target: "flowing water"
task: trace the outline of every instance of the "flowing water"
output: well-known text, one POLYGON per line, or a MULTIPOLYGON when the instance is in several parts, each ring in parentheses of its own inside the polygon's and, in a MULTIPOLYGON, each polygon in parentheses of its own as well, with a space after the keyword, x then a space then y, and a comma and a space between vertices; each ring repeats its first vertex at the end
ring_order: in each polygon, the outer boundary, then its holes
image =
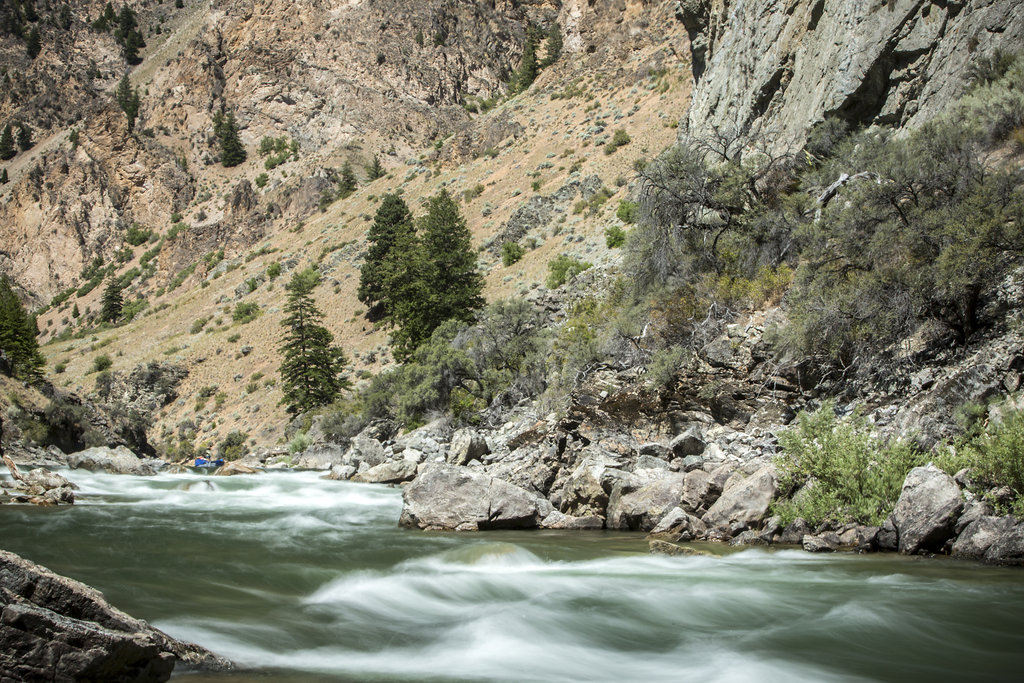
POLYGON ((1024 662, 1024 571, 949 561, 880 556, 812 555, 796 550, 749 549, 716 557, 649 556, 641 536, 598 532, 493 532, 485 534, 438 534, 398 529, 401 491, 377 486, 319 480, 314 473, 281 473, 225 478, 188 474, 136 478, 74 471, 68 475, 82 487, 77 505, 61 508, 0 506, 0 546, 101 589, 111 603, 177 637, 197 642, 248 668, 235 674, 184 676, 183 683, 261 681, 706 681, 1019 680, 1024 662))

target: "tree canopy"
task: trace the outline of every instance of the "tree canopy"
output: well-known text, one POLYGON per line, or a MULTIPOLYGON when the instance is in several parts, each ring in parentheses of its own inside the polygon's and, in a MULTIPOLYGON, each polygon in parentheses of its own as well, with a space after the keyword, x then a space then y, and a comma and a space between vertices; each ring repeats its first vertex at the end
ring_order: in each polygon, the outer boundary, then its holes
POLYGON ((39 350, 37 339, 38 331, 34 317, 29 315, 15 294, 6 277, 0 279, 0 350, 6 355, 14 375, 23 379, 32 380, 41 378, 45 360, 39 350))

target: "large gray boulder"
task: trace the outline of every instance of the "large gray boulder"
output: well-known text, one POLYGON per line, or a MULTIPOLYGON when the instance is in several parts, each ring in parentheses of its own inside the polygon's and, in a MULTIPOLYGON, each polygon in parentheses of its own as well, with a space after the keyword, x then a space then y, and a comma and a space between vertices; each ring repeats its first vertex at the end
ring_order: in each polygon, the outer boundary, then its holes
POLYGON ((541 511, 538 506, 538 499, 525 490, 471 469, 442 465, 427 469, 405 488, 400 525, 432 530, 477 530, 527 528, 537 527, 541 519, 541 511))
POLYGON ((1016 526, 1012 518, 986 515, 976 519, 966 526, 953 544, 951 554, 955 557, 979 560, 984 559, 988 550, 1016 526))
POLYGON ((416 476, 417 468, 417 463, 411 460, 400 459, 382 463, 367 470, 354 475, 350 479, 355 482, 393 484, 412 480, 416 476))
POLYGON ((470 428, 459 429, 453 436, 446 457, 447 462, 454 465, 467 465, 470 461, 479 459, 490 452, 486 439, 481 434, 470 428))
POLYGON ((952 477, 930 463, 924 467, 916 467, 909 472, 903 484, 900 496, 891 516, 898 538, 898 549, 900 553, 909 554, 941 551, 945 543, 953 536, 955 523, 964 506, 963 498, 959 487, 952 477))
POLYGON ((351 465, 357 467, 364 463, 371 467, 378 465, 385 461, 385 456, 384 449, 380 442, 374 439, 363 436, 356 436, 351 440, 348 451, 345 454, 341 464, 351 465))
POLYGON ((1013 526, 999 536, 989 547, 985 552, 984 561, 998 564, 1019 565, 1024 564, 1024 521, 1013 526))
POLYGON ((741 531, 759 524, 766 516, 770 505, 778 490, 778 477, 774 466, 769 463, 745 479, 727 488, 706 513, 702 519, 708 526, 741 531))
POLYGON ((91 448, 71 454, 67 456, 68 466, 73 469, 85 469, 95 471, 104 471, 110 473, 149 476, 153 475, 166 466, 164 461, 153 458, 140 458, 128 448, 120 446, 114 449, 105 446, 91 448))
POLYGON ((0 657, 0 681, 119 681, 144 683, 167 680, 179 661, 184 667, 222 670, 232 667, 229 662, 194 644, 178 641, 109 605, 98 591, 5 551, 0 551, 0 657))
POLYGON ((652 531, 669 511, 680 505, 684 486, 684 474, 660 471, 665 476, 632 490, 625 486, 617 487, 609 500, 606 525, 610 529, 652 531))

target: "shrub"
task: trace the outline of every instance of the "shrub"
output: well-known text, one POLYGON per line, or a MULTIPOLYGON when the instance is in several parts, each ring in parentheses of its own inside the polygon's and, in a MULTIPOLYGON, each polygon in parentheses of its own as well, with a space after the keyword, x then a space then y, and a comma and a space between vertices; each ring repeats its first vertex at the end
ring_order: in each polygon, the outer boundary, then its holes
POLYGON ((247 439, 246 435, 242 432, 238 430, 233 430, 227 434, 218 446, 217 451, 218 455, 226 460, 235 460, 241 457, 245 454, 245 443, 247 439))
POLYGON ((604 152, 607 156, 613 154, 618 148, 630 143, 631 139, 627 132, 623 129, 619 129, 614 132, 612 140, 607 143, 604 148, 604 152))
POLYGON ((609 248, 617 248, 622 246, 626 241, 626 233, 618 226, 613 225, 606 228, 605 232, 606 242, 606 246, 609 248))
POLYGON ((548 265, 549 273, 546 282, 547 289, 556 289, 582 272, 590 268, 593 264, 581 260, 563 253, 550 261, 548 265))
POLYGON ((963 450, 963 458, 972 468, 972 475, 978 480, 989 486, 1006 486, 1013 492, 1009 501, 995 501, 1003 512, 1009 512, 1024 520, 1024 412, 1014 411, 1001 420, 989 425, 985 432, 968 443, 963 450))
POLYGON ((150 230, 136 224, 132 224, 128 229, 125 236, 125 240, 132 246, 139 246, 147 242, 154 233, 150 230))
POLYGON ((108 369, 112 366, 112 360, 109 355, 104 354, 94 358, 92 372, 102 372, 108 369))
POLYGON ((278 261, 273 263, 269 264, 266 270, 266 273, 269 280, 273 280, 277 278, 281 274, 282 270, 282 266, 278 261))
POLYGON ((637 213, 637 204, 634 202, 626 200, 621 200, 616 211, 616 217, 624 223, 631 224, 635 222, 637 213))
POLYGON ((190 328, 190 334, 197 334, 201 332, 210 319, 209 317, 200 317, 194 321, 190 328))
POLYGON ((256 176, 254 181, 256 186, 259 188, 262 188, 266 186, 269 180, 268 173, 262 172, 256 176))
POLYGON ((307 434, 306 432, 298 432, 291 440, 288 445, 288 449, 291 454, 298 454, 306 450, 312 442, 311 438, 307 434))
POLYGON ((796 425, 783 432, 779 438, 780 454, 775 460, 780 476, 780 489, 792 495, 773 504, 773 510, 785 525, 800 516, 813 526, 827 520, 880 525, 895 506, 905 478, 910 469, 925 462, 925 456, 908 443, 898 440, 885 442, 873 437, 865 420, 856 414, 842 421, 836 416, 833 403, 826 402, 819 410, 800 414, 796 425))
POLYGON ((505 267, 508 267, 518 262, 523 256, 525 252, 524 248, 516 242, 505 242, 502 246, 501 252, 502 254, 502 262, 505 267))
POLYGON ((241 302, 236 304, 232 314, 233 321, 238 324, 245 324, 255 319, 260 313, 260 308, 258 304, 254 302, 241 302))

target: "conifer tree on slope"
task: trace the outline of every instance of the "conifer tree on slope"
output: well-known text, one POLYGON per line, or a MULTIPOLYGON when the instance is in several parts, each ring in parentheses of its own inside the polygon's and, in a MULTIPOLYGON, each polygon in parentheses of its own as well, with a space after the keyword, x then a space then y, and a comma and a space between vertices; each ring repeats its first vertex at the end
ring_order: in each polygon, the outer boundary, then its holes
POLYGON ((333 335, 319 323, 323 317, 313 300, 312 293, 319 280, 319 274, 313 267, 295 273, 287 286, 288 298, 285 307, 286 316, 281 324, 286 330, 281 346, 283 358, 280 368, 284 394, 283 402, 287 404, 289 412, 300 413, 332 402, 347 384, 339 375, 347 361, 341 349, 333 346, 333 335))
POLYGON ((482 294, 484 281, 477 269, 476 255, 473 249, 470 231, 456 203, 445 189, 429 200, 427 213, 421 221, 421 240, 427 264, 425 270, 426 288, 429 293, 429 329, 426 333, 426 338, 444 321, 451 319, 467 322, 473 318, 473 312, 484 305, 482 294))
POLYGON ((16 377, 30 380, 41 379, 45 360, 39 351, 37 338, 38 332, 34 318, 28 314, 15 294, 6 278, 1 278, 0 283, 0 350, 7 356, 16 377))
POLYGON ((360 271, 360 280, 357 295, 360 301, 369 306, 369 316, 373 319, 392 316, 394 300, 387 286, 395 263, 400 261, 403 253, 414 244, 415 231, 412 215, 404 201, 396 194, 387 194, 382 197, 381 203, 367 236, 369 245, 363 266, 360 271))
POLYGON ((100 316, 101 320, 112 323, 116 322, 121 318, 123 307, 123 303, 122 288, 116 279, 110 281, 104 290, 101 299, 101 309, 100 316))

